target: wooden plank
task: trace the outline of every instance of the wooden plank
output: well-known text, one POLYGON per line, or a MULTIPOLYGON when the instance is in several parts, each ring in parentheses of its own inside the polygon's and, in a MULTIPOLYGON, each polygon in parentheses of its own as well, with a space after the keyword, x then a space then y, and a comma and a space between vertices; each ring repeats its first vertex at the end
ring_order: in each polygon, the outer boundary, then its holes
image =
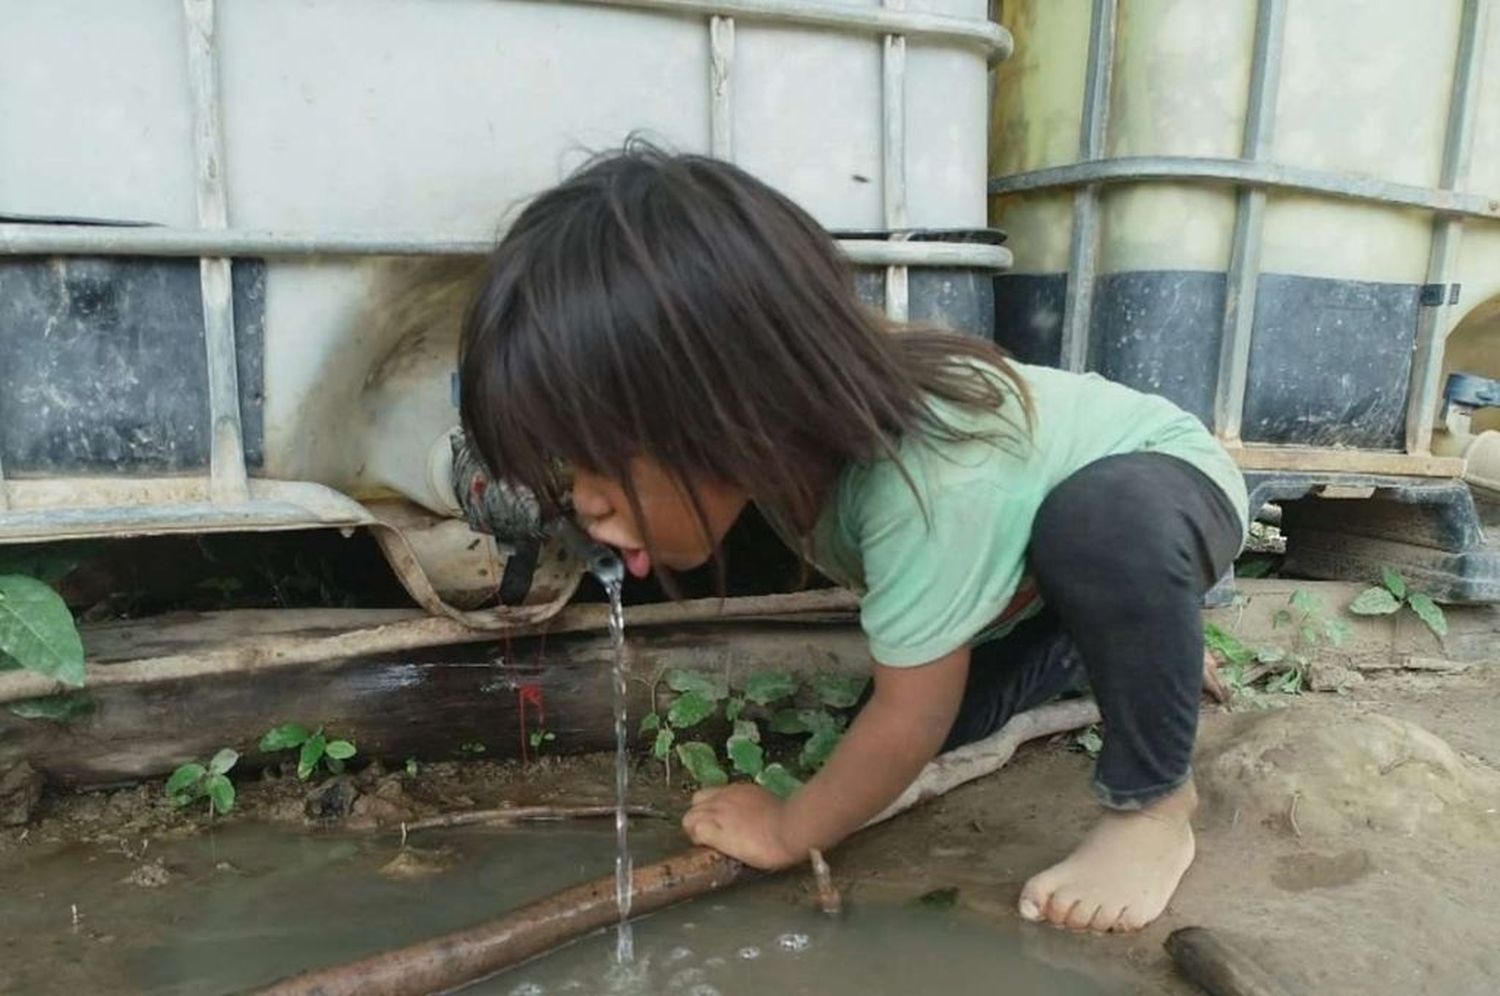
POLYGON ((1225 445, 1227 450, 1242 470, 1347 473, 1445 478, 1460 478, 1464 471, 1464 462, 1461 458, 1394 452, 1286 446, 1225 445))
MULTIPOLYGON (((0 770, 24 758, 52 782, 82 789, 162 776, 186 760, 200 760, 229 745, 243 752, 247 771, 267 761, 255 751, 259 739, 270 727, 287 722, 326 726, 331 734, 355 741, 361 756, 399 764, 410 755, 429 760, 463 757, 465 744, 484 743, 486 758, 519 757, 522 738, 522 691, 540 695, 551 752, 576 753, 613 748, 612 645, 607 635, 583 634, 434 648, 323 661, 294 668, 228 671, 209 681, 191 676, 87 688, 94 710, 65 723, 20 717, 0 708, 0 770)), ((723 672, 737 685, 751 671, 774 670, 801 673, 868 671, 866 642, 857 626, 740 622, 635 631, 628 640, 632 729, 651 704, 655 682, 666 669, 680 667, 723 672)), ((536 709, 526 706, 527 730, 537 729, 536 709)))

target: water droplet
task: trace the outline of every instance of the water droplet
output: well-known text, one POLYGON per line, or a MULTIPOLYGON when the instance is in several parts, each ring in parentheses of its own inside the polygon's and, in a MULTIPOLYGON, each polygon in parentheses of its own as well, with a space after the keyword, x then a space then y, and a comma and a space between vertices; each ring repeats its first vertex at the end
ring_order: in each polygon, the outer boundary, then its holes
POLYGON ((741 947, 737 953, 740 958, 746 960, 752 960, 758 958, 761 953, 760 948, 753 946, 741 947))
POLYGON ((669 963, 680 961, 692 957, 693 953, 691 949, 681 946, 671 949, 665 960, 669 963))
POLYGON ((794 952, 806 951, 810 946, 810 939, 807 934, 793 932, 784 934, 777 938, 777 944, 783 951, 794 952))

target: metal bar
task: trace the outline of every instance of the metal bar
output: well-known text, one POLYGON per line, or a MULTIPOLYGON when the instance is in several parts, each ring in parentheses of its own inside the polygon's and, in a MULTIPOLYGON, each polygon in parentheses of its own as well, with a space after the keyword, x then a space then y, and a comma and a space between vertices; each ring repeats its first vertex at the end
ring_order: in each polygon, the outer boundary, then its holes
MULTIPOLYGON (((1229 441, 1240 437, 1247 383, 1248 367, 1260 266, 1266 191, 1261 188, 1247 187, 1239 189, 1226 283, 1226 300, 1213 422, 1218 436, 1229 441)), ((1284 48, 1285 0, 1260 0, 1257 10, 1253 56, 1242 149, 1245 160, 1263 161, 1271 152, 1281 60, 1284 48)))
MULTIPOLYGON (((1090 183, 1075 193, 1061 341, 1061 363, 1064 369, 1082 372, 1087 364, 1099 250, 1099 190, 1090 183)), ((1083 161, 1096 160, 1103 154, 1107 132, 1115 38, 1117 0, 1093 0, 1087 67, 1078 156, 1083 161)))
MULTIPOLYGON (((111 255, 171 257, 227 256, 246 257, 487 255, 495 248, 494 240, 442 235, 330 233, 321 235, 229 229, 225 230, 0 224, 0 255, 111 255)), ((837 243, 851 261, 859 265, 883 266, 890 265, 1002 269, 1011 266, 1011 252, 1001 245, 930 242, 893 243, 869 239, 841 239, 837 243)))
MULTIPOLYGON (((206 256, 199 261, 209 397, 211 495, 214 501, 238 502, 247 500, 248 490, 238 390, 230 258, 223 256, 206 256)), ((186 24, 187 64, 192 101, 192 118, 196 156, 198 222, 205 230, 227 229, 227 209, 224 179, 222 131, 220 121, 215 24, 215 0, 183 0, 186 24)))
MULTIPOLYGON (((1435 217, 1425 283, 1442 287, 1440 300, 1435 305, 1421 308, 1415 340, 1406 424, 1406 450, 1412 454, 1430 453, 1447 336, 1451 329, 1454 299, 1447 288, 1457 264, 1464 223, 1462 217, 1435 217)), ((1490 0, 1465 0, 1461 17, 1440 174, 1440 186, 1445 190, 1455 190, 1467 181, 1472 150, 1476 109, 1476 83, 1483 59, 1490 0)))
POLYGON ((729 17, 714 16, 709 21, 710 45, 709 85, 710 89, 710 152, 714 157, 732 162, 734 158, 733 145, 733 109, 731 83, 735 46, 735 21, 729 17))
POLYGON ((966 18, 877 7, 866 7, 799 0, 569 0, 580 4, 664 11, 699 17, 714 15, 752 21, 826 28, 877 35, 898 34, 929 41, 972 44, 984 50, 990 60, 999 61, 1009 57, 1013 50, 1013 38, 1005 28, 985 18, 966 18))
MULTIPOLYGON (((903 35, 891 34, 883 38, 882 86, 882 205, 885 227, 899 238, 908 224, 906 115, 907 111, 907 41, 903 35)), ((890 265, 885 274, 885 308, 887 317, 893 321, 904 322, 909 318, 909 271, 905 265, 890 265)), ((883 0, 884 9, 900 12, 905 9, 905 0, 883 0)))
POLYGON ((1089 184, 1159 181, 1194 181, 1231 183, 1330 195, 1335 197, 1422 209, 1450 215, 1500 220, 1500 197, 1402 184, 1364 177, 1240 159, 1184 156, 1137 156, 1102 159, 993 178, 989 182, 989 193, 997 195, 1074 187, 1089 184))

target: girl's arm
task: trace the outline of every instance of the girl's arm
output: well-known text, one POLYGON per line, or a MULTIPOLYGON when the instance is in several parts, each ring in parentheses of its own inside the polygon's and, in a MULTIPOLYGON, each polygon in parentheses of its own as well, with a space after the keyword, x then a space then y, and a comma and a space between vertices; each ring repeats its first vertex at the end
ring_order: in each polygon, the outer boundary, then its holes
POLYGON ((952 726, 963 693, 969 665, 969 649, 963 648, 924 666, 900 668, 875 666, 875 690, 822 770, 785 804, 755 785, 739 785, 699 792, 683 824, 694 842, 710 846, 759 868, 783 867, 805 860, 810 848, 828 849, 864 824, 898 796, 937 753, 952 726))

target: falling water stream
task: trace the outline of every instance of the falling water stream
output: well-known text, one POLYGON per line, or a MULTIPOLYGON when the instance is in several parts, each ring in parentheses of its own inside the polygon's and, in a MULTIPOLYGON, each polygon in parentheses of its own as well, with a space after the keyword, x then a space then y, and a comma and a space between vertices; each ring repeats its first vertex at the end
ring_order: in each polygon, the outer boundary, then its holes
POLYGON ((620 577, 599 572, 610 601, 609 623, 613 647, 614 718, 616 743, 616 802, 615 819, 616 841, 615 876, 616 897, 619 919, 617 928, 616 963, 624 966, 634 961, 633 934, 629 919, 632 900, 632 863, 628 839, 628 815, 627 811, 629 776, 627 694, 627 674, 624 647, 624 624, 620 577))

